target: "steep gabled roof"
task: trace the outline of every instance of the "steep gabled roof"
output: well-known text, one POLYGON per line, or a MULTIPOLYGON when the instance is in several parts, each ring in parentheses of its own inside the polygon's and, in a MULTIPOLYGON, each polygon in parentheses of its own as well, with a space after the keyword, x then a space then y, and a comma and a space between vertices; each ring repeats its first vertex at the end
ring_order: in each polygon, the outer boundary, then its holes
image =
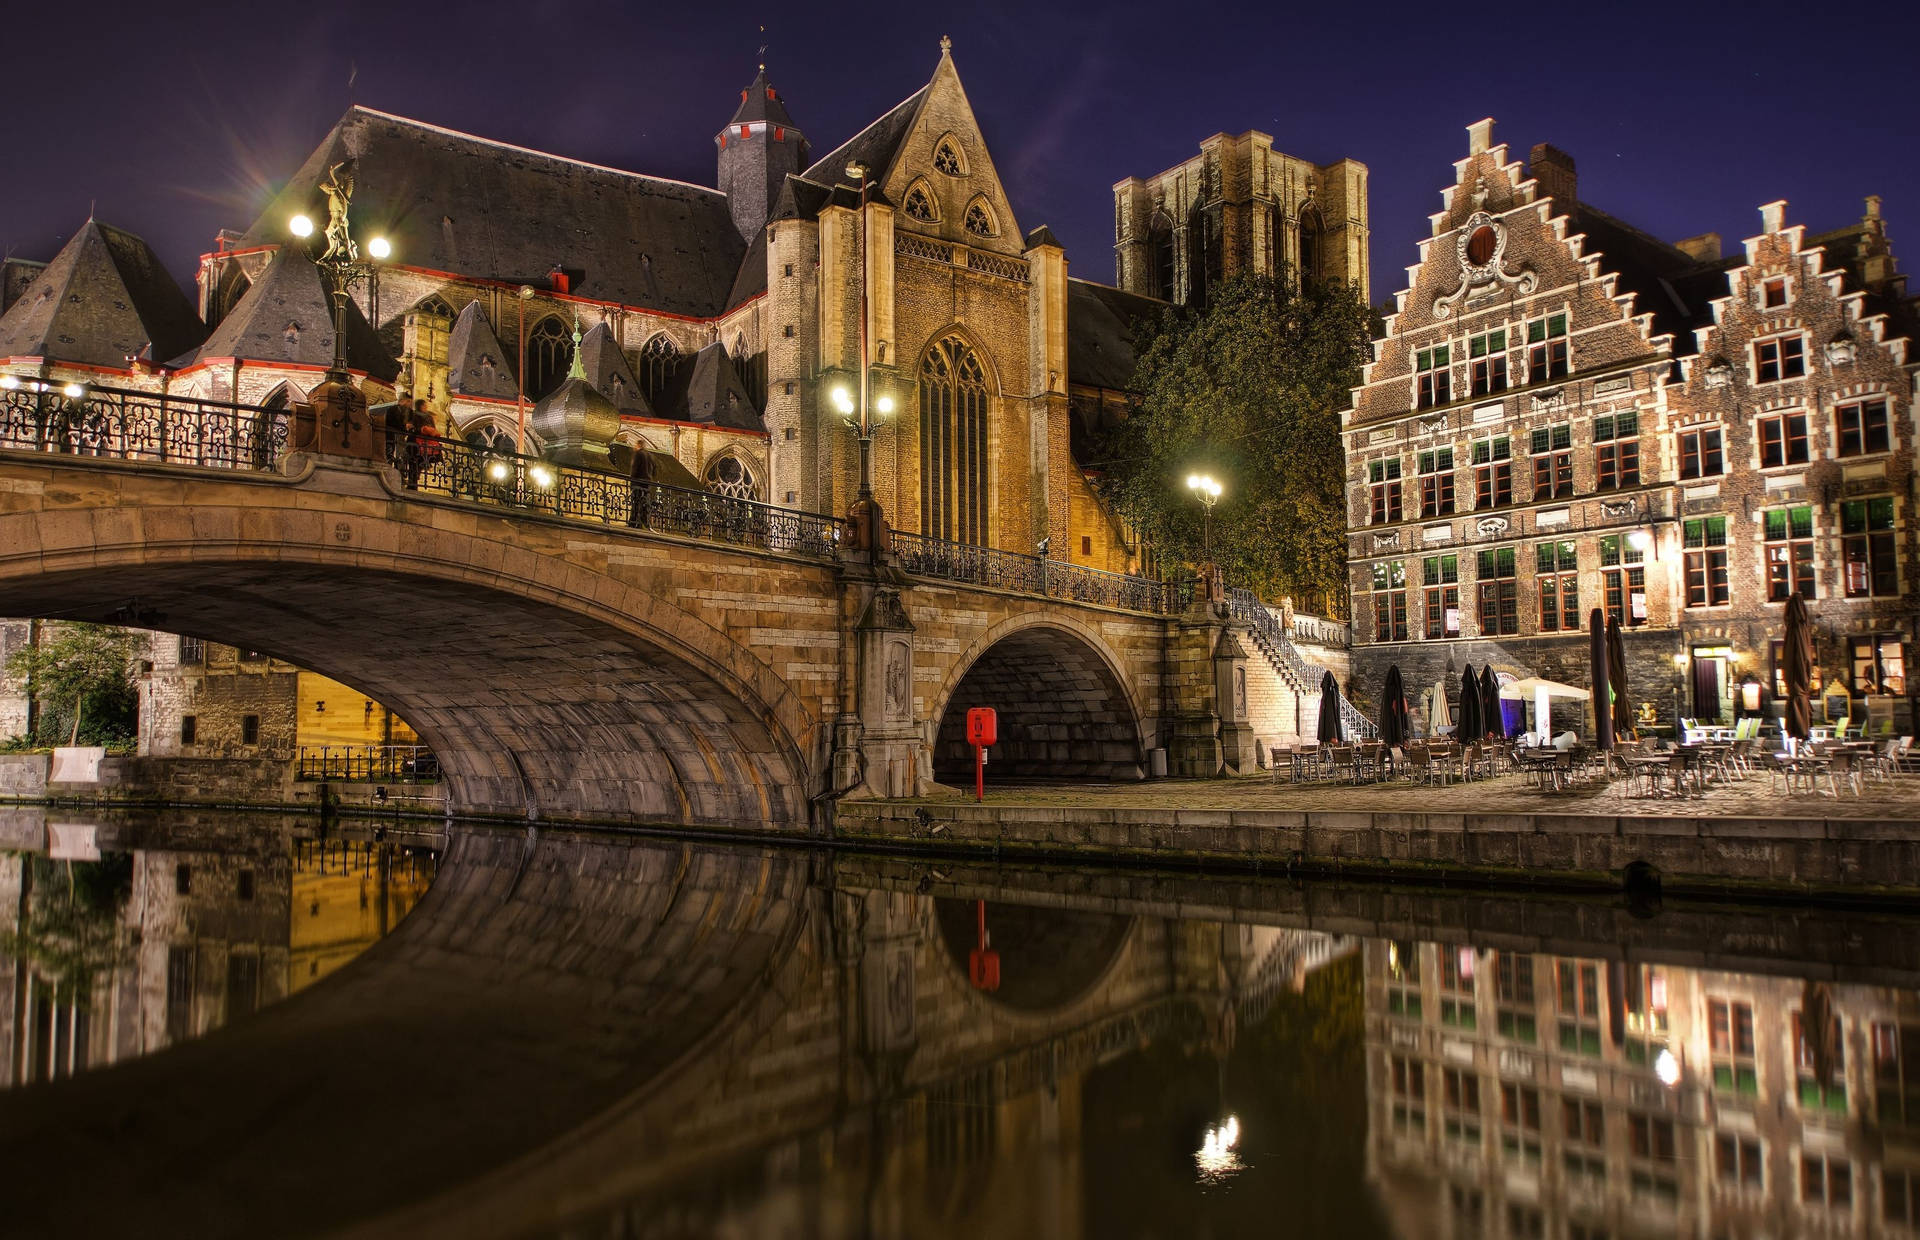
POLYGON ((1168 303, 1080 279, 1068 279, 1068 377, 1071 384, 1120 391, 1126 390, 1135 364, 1134 335, 1141 324, 1165 311, 1168 303))
POLYGON ((627 172, 509 145, 356 106, 339 122, 247 233, 242 244, 279 244, 293 214, 325 215, 317 186, 333 163, 354 159, 353 226, 359 238, 384 235, 392 242, 396 263, 466 276, 518 283, 540 280, 558 263, 582 273, 571 291, 588 298, 703 318, 722 312, 746 247, 733 222, 725 195, 713 189, 627 172))
POLYGON ((653 417, 653 411, 635 375, 606 323, 600 323, 586 333, 579 346, 580 361, 588 381, 624 415, 653 417))
POLYGON ((845 181, 849 163, 859 162, 873 169, 876 180, 885 176, 931 87, 930 83, 920 89, 847 141, 810 166, 803 175, 809 180, 828 185, 845 181))
MULTIPOLYGON (((316 265, 296 247, 283 247, 200 348, 181 362, 190 364, 209 359, 224 358, 323 367, 332 364, 334 349, 330 301, 316 265)), ((349 368, 389 382, 399 369, 357 307, 349 302, 345 315, 346 357, 349 368)))
POLYGON ((717 341, 701 349, 690 366, 682 367, 686 380, 669 397, 670 417, 732 429, 765 432, 765 424, 728 357, 725 347, 717 341))
POLYGON ((1574 204, 1569 231, 1586 234, 1585 251, 1599 254, 1602 269, 1616 274, 1619 291, 1635 294, 1635 312, 1652 315, 1654 335, 1670 334, 1676 355, 1692 351, 1693 328, 1710 319, 1710 300, 1726 293, 1725 271, 1731 262, 1705 262, 1581 200, 1574 204))
POLYGON ((756 232, 744 258, 727 301, 727 309, 731 310, 767 290, 768 284, 766 229, 756 232))
POLYGON ((793 123, 784 103, 768 79, 763 65, 750 87, 743 91, 741 102, 728 125, 763 122, 780 126, 793 127, 793 123))
POLYGON ((478 300, 462 308, 449 337, 449 390, 457 394, 486 398, 512 400, 518 398, 518 386, 509 360, 478 300))
POLYGON ((785 179, 770 215, 770 219, 814 219, 834 197, 834 191, 830 186, 790 174, 785 179))
POLYGON ((140 355, 163 361, 193 348, 206 332, 187 298, 148 244, 133 234, 89 219, 0 319, 0 356, 30 356, 100 367, 125 368, 129 357, 140 355))

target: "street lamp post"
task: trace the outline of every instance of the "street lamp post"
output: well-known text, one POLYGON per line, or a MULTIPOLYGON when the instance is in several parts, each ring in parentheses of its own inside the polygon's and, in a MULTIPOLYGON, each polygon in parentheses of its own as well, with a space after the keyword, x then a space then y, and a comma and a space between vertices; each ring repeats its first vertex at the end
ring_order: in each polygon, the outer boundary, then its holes
MULTIPOLYGON (((317 188, 327 199, 328 215, 324 231, 325 249, 314 261, 331 302, 334 353, 323 383, 315 388, 304 411, 297 417, 297 446, 371 460, 381 455, 368 425, 366 396, 353 386, 348 369, 345 336, 348 304, 354 283, 377 281, 377 263, 390 257, 392 249, 386 238, 375 236, 367 244, 368 261, 362 259, 349 227, 349 210, 354 181, 348 162, 332 164, 317 188)), ((315 233, 315 221, 303 214, 292 217, 288 227, 295 238, 306 239, 315 233)))
POLYGON ((1222 485, 1209 475, 1196 473, 1187 477, 1187 485, 1202 505, 1203 509, 1203 559, 1211 565, 1210 522, 1212 509, 1222 494, 1222 485))
POLYGON ((859 369, 857 397, 843 386, 833 389, 833 404, 856 436, 859 449, 859 481, 857 497, 850 514, 856 548, 877 556, 884 541, 884 515, 873 493, 871 461, 875 411, 884 416, 892 412, 895 404, 890 396, 870 397, 869 329, 871 264, 865 215, 872 183, 871 170, 865 165, 854 161, 847 166, 847 175, 858 183, 858 236, 862 262, 858 338, 859 369))

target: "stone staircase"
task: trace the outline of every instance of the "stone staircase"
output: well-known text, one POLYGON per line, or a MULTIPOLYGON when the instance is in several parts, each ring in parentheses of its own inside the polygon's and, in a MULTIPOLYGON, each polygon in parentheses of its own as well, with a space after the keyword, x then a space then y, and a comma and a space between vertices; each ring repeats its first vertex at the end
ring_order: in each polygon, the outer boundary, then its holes
MULTIPOLYGON (((1247 590, 1231 590, 1228 597, 1234 618, 1249 624, 1259 658, 1248 663, 1248 710, 1262 762, 1267 758, 1269 745, 1311 743, 1319 736, 1320 684, 1326 670, 1303 659, 1284 627, 1279 616, 1247 590)), ((1348 737, 1370 737, 1377 734, 1376 726, 1342 695, 1340 702, 1343 734, 1348 737)))

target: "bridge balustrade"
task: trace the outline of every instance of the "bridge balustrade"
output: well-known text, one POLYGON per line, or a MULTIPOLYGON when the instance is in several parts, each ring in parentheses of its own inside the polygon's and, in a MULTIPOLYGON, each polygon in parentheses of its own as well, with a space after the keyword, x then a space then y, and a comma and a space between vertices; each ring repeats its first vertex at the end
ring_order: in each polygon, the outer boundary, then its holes
POLYGON ((1056 561, 1043 557, 895 531, 891 533, 894 564, 907 573, 1084 603, 1159 614, 1177 614, 1193 602, 1193 580, 1164 581, 1056 561))
POLYGON ((171 395, 30 380, 9 375, 0 378, 0 448, 236 470, 273 471, 285 450, 289 431, 288 410, 171 395))

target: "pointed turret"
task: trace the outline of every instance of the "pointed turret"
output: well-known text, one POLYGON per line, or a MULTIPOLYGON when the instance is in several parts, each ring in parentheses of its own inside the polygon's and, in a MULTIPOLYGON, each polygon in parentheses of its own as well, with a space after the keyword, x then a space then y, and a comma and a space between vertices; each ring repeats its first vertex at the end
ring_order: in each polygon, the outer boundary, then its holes
POLYGON ((718 174, 717 186, 727 197, 732 216, 742 238, 750 242, 761 232, 786 176, 805 168, 809 152, 806 138, 793 123, 783 100, 767 79, 764 64, 751 85, 741 92, 741 101, 729 123, 716 136, 718 174))
MULTIPOLYGON (((332 364, 334 355, 331 302, 318 268, 299 247, 281 248, 257 280, 190 359, 193 364, 220 359, 292 364, 324 369, 332 364)), ((389 383, 396 377, 399 368, 357 306, 349 302, 345 312, 346 357, 349 368, 389 383)))
POLYGON ((149 246, 137 236, 89 219, 51 262, 37 274, 0 320, 0 355, 40 358, 122 370, 135 355, 165 361, 193 347, 206 333, 192 307, 149 246))
POLYGON ((534 406, 527 425, 543 440, 547 457, 562 464, 607 468, 609 463, 609 447, 620 428, 620 414, 613 404, 588 381, 581 354, 581 335, 577 322, 573 334, 573 350, 568 378, 560 386, 534 406))

